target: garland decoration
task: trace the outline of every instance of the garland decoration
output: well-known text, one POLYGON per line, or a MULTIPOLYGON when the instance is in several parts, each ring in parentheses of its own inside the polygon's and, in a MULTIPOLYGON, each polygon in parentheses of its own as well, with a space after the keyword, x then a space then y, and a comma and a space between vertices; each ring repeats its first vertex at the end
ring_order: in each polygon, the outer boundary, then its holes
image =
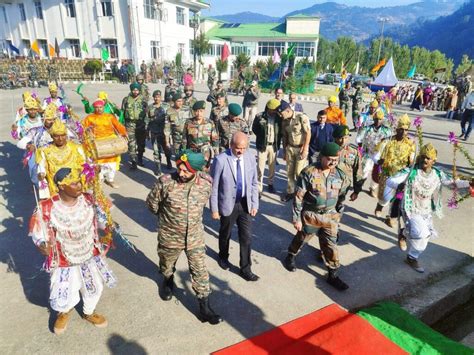
MULTIPOLYGON (((468 161, 471 167, 474 167, 474 161, 466 149, 459 141, 454 132, 449 132, 448 138, 448 142, 453 145, 453 164, 452 171, 453 181, 455 181, 459 178, 472 181, 472 177, 468 177, 463 175, 458 174, 457 169, 457 151, 461 152, 468 161)), ((472 196, 474 197, 472 185, 470 188, 470 191, 464 195, 460 194, 456 184, 454 184, 453 194, 448 200, 448 207, 451 209, 457 209, 460 202, 465 201, 468 197, 472 196)))

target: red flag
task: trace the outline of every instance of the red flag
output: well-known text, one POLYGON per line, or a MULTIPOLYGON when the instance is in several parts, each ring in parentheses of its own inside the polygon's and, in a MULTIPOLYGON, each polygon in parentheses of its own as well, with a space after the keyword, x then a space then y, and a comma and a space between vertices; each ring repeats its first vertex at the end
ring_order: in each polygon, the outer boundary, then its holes
POLYGON ((221 55, 221 59, 222 61, 226 61, 227 59, 230 55, 230 51, 228 46, 226 42, 223 47, 221 55))

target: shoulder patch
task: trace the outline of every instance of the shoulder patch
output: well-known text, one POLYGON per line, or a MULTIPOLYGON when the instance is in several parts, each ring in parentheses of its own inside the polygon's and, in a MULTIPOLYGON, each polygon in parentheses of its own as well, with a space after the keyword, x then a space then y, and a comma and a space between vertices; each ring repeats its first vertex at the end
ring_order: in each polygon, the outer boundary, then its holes
POLYGON ((200 171, 200 172, 197 173, 198 182, 199 184, 206 183, 212 184, 213 180, 211 176, 209 174, 200 171))

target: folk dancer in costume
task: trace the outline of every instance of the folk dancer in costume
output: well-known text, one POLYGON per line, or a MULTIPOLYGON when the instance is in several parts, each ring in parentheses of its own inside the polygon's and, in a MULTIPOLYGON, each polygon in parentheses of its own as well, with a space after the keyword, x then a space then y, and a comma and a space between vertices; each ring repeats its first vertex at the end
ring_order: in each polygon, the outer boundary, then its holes
POLYGON ((154 103, 148 106, 146 118, 147 134, 151 142, 155 164, 154 175, 161 175, 161 153, 164 152, 167 163, 167 169, 172 169, 171 158, 171 151, 169 142, 170 140, 171 129, 166 110, 162 105, 161 90, 155 90, 153 93, 153 97, 154 103))
MULTIPOLYGON (((105 101, 98 99, 93 102, 94 111, 95 112, 89 115, 81 122, 85 130, 90 129, 94 137, 94 140, 98 140, 116 137, 119 135, 127 139, 127 131, 125 127, 119 123, 118 119, 114 115, 104 112, 105 101)), ((118 188, 114 181, 116 172, 120 167, 120 161, 121 159, 120 155, 107 158, 99 158, 96 163, 100 165, 100 173, 99 178, 112 188, 118 188)))
POLYGON ((406 261, 412 268, 418 272, 423 273, 424 269, 420 264, 418 260, 420 256, 425 250, 430 239, 437 237, 437 233, 434 227, 432 217, 433 211, 440 219, 442 216, 442 203, 441 194, 443 185, 451 185, 456 184, 458 188, 468 188, 470 181, 458 180, 454 182, 453 179, 434 166, 437 158, 437 151, 430 142, 421 148, 415 165, 413 169, 406 168, 387 180, 387 188, 396 189, 400 184, 404 184, 404 190, 401 205, 402 216, 406 227, 400 231, 399 246, 403 251, 407 251, 407 245, 406 240, 408 240, 408 252, 406 261))
POLYGON ((189 268, 191 275, 192 287, 198 298, 200 310, 198 316, 201 321, 216 324, 222 322, 222 318, 213 311, 209 304, 209 296, 211 292, 208 273, 205 263, 206 252, 202 219, 204 206, 208 203, 212 186, 212 178, 202 170, 206 164, 206 160, 202 154, 186 150, 178 155, 176 162, 177 172, 160 176, 148 196, 146 202, 150 211, 159 218, 158 246, 159 266, 164 278, 164 286, 161 296, 163 300, 168 301, 172 299, 174 284, 174 276, 175 266, 180 254, 184 251, 188 260, 189 268))
MULTIPOLYGON (((54 103, 58 108, 59 109, 63 107, 64 106, 64 102, 63 98, 59 97, 58 94, 58 86, 54 83, 53 82, 48 85, 48 88, 51 96, 43 100, 43 102, 42 106, 43 110, 51 103, 54 103)), ((66 110, 61 110, 59 114, 60 115, 60 119, 63 120, 64 118, 62 113, 66 110)))
POLYGON ((214 123, 208 120, 204 116, 206 104, 205 101, 197 101, 192 108, 194 117, 187 121, 184 126, 182 138, 182 149, 190 149, 195 152, 199 152, 203 154, 208 163, 207 166, 208 168, 213 157, 219 153, 219 142, 218 135, 214 123))
MULTIPOLYGON (((406 113, 400 117, 397 125, 396 134, 389 140, 383 141, 376 147, 377 153, 374 159, 381 168, 378 196, 378 202, 375 211, 375 216, 381 218, 383 207, 387 206, 395 195, 397 189, 385 189, 386 180, 405 168, 411 166, 414 162, 416 147, 415 142, 406 135, 411 124, 410 119, 406 113)), ((391 227, 395 227, 395 219, 399 214, 399 200, 395 199, 391 208, 390 215, 386 218, 385 223, 391 227)))
MULTIPOLYGON (((379 104, 377 100, 373 100, 369 105, 367 109, 360 115, 356 124, 357 129, 359 130, 365 127, 371 126, 374 122, 374 118, 376 114, 379 110, 379 104)), ((382 109, 380 111, 383 113, 382 109)))
POLYGON ((41 107, 41 102, 39 98, 34 94, 28 91, 25 91, 22 95, 23 105, 17 109, 15 117, 14 124, 17 124, 20 119, 27 115, 27 111, 25 106, 27 98, 32 97, 37 101, 38 111, 40 113, 44 112, 43 111, 41 107))
MULTIPOLYGON (((112 114, 116 116, 121 124, 124 125, 124 120, 122 112, 115 104, 108 99, 108 94, 104 91, 100 91, 97 96, 97 98, 105 102, 104 109, 104 113, 108 114, 112 114)), ((95 109, 87 97, 83 97, 81 101, 84 106, 85 113, 89 114, 94 113, 95 109)))
POLYGON ((60 168, 55 174, 53 179, 59 193, 46 200, 40 202, 30 221, 29 235, 41 253, 46 256, 45 268, 50 274, 50 289, 49 302, 52 309, 58 313, 53 329, 55 334, 62 334, 66 329, 70 316, 70 312, 79 302, 82 294, 83 306, 83 318, 97 327, 107 327, 107 319, 94 311, 100 299, 104 284, 111 288, 116 285, 116 279, 105 261, 103 246, 100 241, 97 228, 103 227, 103 222, 97 216, 92 196, 82 192, 83 188, 80 176, 80 169, 74 168, 60 168))
MULTIPOLYGON (((380 142, 390 139, 392 135, 391 129, 383 124, 384 118, 382 111, 376 111, 372 125, 363 127, 359 131, 356 138, 356 142, 358 145, 362 155, 362 167, 364 180, 368 179, 369 176, 375 176, 371 174, 374 170, 379 168, 375 166, 373 158, 377 153, 376 149, 380 142)), ((378 188, 378 184, 373 177, 369 189, 369 194, 373 197, 377 196, 376 192, 378 188)))
POLYGON ((308 166, 304 169, 298 178, 293 208, 293 225, 297 232, 289 246, 287 255, 283 265, 290 271, 296 271, 295 258, 302 248, 314 235, 318 236, 323 259, 328 270, 327 282, 332 286, 341 291, 346 290, 349 286, 338 277, 340 265, 339 254, 337 246, 338 231, 342 205, 340 201, 344 198, 350 185, 350 181, 342 170, 337 167, 339 159, 340 146, 335 143, 328 143, 322 147, 319 161, 308 166))
POLYGON ((217 128, 219 139, 219 152, 221 153, 230 148, 231 139, 234 134, 238 132, 242 132, 248 135, 249 133, 249 128, 245 120, 239 117, 242 112, 241 106, 235 103, 231 103, 228 107, 229 113, 227 116, 222 118, 217 121, 217 128))
POLYGON ((167 116, 170 123, 171 133, 171 137, 173 146, 174 154, 177 155, 180 149, 182 143, 183 137, 183 132, 186 121, 192 117, 191 111, 187 110, 183 107, 183 103, 184 103, 181 92, 177 91, 174 95, 172 99, 174 102, 173 106, 167 110, 167 116))
POLYGON ((19 120, 12 125, 11 130, 11 134, 14 139, 20 139, 27 135, 28 131, 36 127, 40 127, 44 124, 41 119, 41 115, 39 113, 40 107, 37 100, 31 96, 25 98, 24 107, 27 113, 19 120))
POLYGON ((327 114, 327 124, 338 125, 346 125, 347 123, 346 118, 344 115, 343 111, 339 108, 337 106, 337 100, 336 96, 331 96, 328 100, 328 106, 325 110, 327 114))
POLYGON ((390 113, 390 101, 387 97, 387 96, 383 90, 380 90, 376 93, 375 100, 378 102, 379 106, 378 108, 383 111, 385 117, 386 116, 390 113))
POLYGON ((53 196, 58 193, 58 188, 54 181, 55 174, 62 168, 66 167, 70 168, 77 167, 81 167, 85 162, 85 155, 81 145, 69 141, 67 135, 67 129, 65 125, 60 119, 56 119, 49 131, 53 141, 50 145, 40 148, 36 151, 36 158, 38 177, 40 184, 40 195, 48 195, 47 188, 49 191, 49 197, 53 196))

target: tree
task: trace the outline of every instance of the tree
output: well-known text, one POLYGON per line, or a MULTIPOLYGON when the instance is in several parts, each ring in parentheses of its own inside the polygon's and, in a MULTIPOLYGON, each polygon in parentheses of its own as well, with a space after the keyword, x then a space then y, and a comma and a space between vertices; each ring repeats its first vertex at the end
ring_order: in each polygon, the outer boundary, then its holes
POLYGON ((221 79, 221 75, 223 72, 227 72, 228 66, 228 62, 227 60, 223 60, 219 58, 219 59, 216 60, 216 69, 218 73, 218 80, 223 80, 221 79))
POLYGON ((456 76, 459 76, 470 70, 473 64, 473 62, 469 57, 468 55, 464 54, 462 57, 461 61, 457 67, 455 71, 456 76))
MULTIPOLYGON (((211 45, 206 37, 204 33, 200 33, 196 38, 192 40, 192 46, 195 54, 198 58, 200 67, 201 68, 203 64, 202 56, 209 53, 211 48, 211 45)), ((195 65, 196 67, 196 63, 194 63, 195 65)))
POLYGON ((250 64, 251 58, 245 53, 239 53, 233 61, 233 66, 235 69, 244 68, 248 67, 250 64))

